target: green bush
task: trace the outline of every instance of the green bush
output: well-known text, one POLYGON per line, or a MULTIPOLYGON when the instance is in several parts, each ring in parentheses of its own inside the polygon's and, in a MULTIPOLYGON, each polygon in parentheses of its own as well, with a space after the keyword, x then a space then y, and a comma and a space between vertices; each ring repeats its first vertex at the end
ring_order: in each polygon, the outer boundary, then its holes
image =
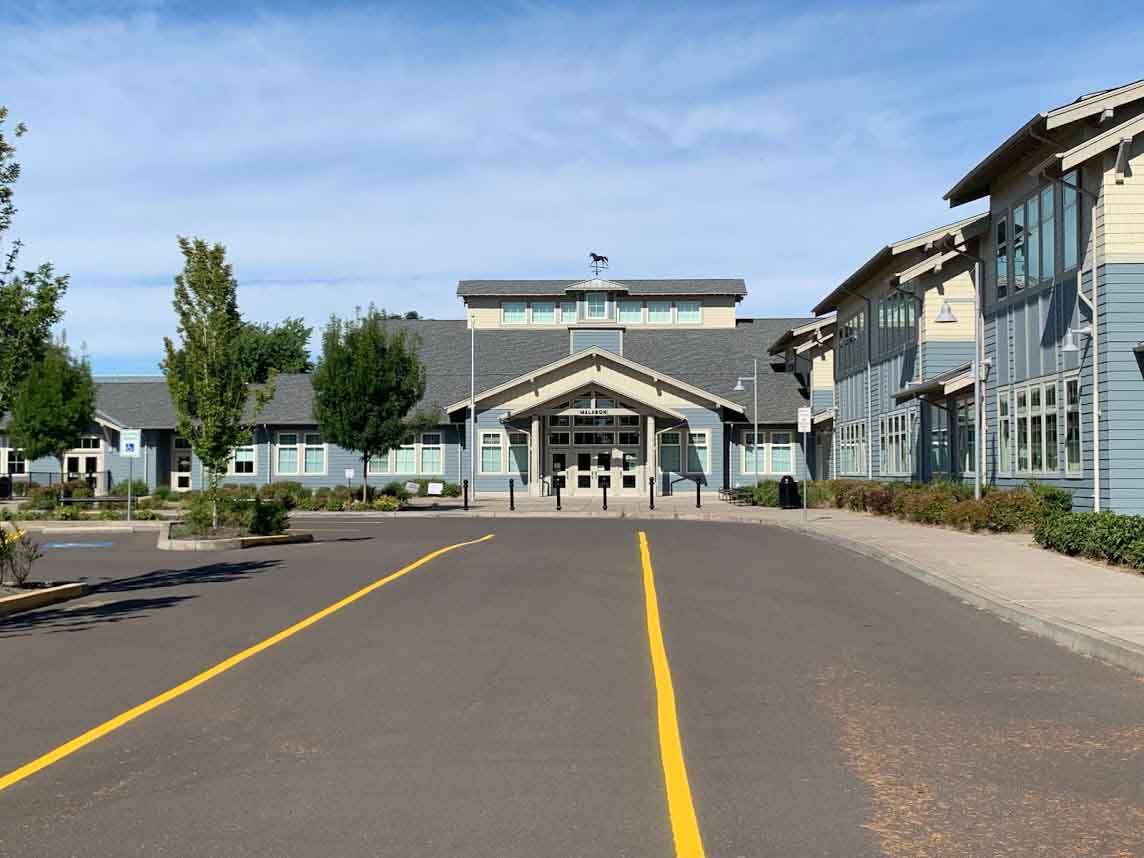
POLYGON ((987 528, 988 518, 985 506, 982 501, 971 498, 956 502, 950 510, 948 523, 956 528, 975 532, 987 528))
POLYGON ((169 486, 157 486, 151 493, 152 497, 160 501, 167 502, 175 498, 176 494, 169 486))
POLYGON ((62 483, 54 489, 65 498, 88 498, 92 497, 94 493, 86 480, 81 478, 77 478, 62 483))
POLYGON ((381 488, 381 495, 394 497, 403 502, 408 500, 412 494, 406 489, 403 481, 393 480, 381 488))
POLYGON ((1046 516, 1061 513, 1068 513, 1072 511, 1072 495, 1069 491, 1053 486, 1030 481, 1028 487, 1038 500, 1041 510, 1041 514, 1046 516))
POLYGON ((1085 557, 1144 570, 1144 516, 1128 516, 1107 512, 1085 513, 1063 513, 1042 517, 1034 531, 1035 540, 1042 546, 1068 555, 1085 557))
MULTIPOLYGON (((130 481, 130 487, 133 498, 138 498, 152 494, 146 480, 138 478, 130 481)), ((128 480, 123 480, 113 485, 110 490, 109 494, 116 497, 122 497, 126 498, 128 495, 128 480)))
POLYGON ((872 513, 879 515, 887 515, 891 514, 894 494, 891 489, 881 487, 866 490, 864 499, 867 510, 872 513))
POLYGON ((442 497, 455 498, 462 496, 462 486, 458 483, 446 482, 443 488, 442 497))
POLYGON ((58 505, 58 493, 51 487, 34 486, 29 488, 25 499, 20 505, 20 510, 34 510, 45 511, 55 509, 58 505))
POLYGON ((829 508, 834 506, 835 496, 835 489, 832 481, 813 481, 805 484, 807 495, 807 506, 813 508, 829 508))
POLYGON ((342 511, 344 507, 348 502, 337 497, 331 494, 332 495, 327 496, 324 507, 326 511, 335 512, 342 511))
POLYGON ((285 533, 289 527, 288 509, 285 503, 280 499, 265 500, 257 497, 250 506, 250 521, 249 530, 252 535, 271 535, 285 533))
POLYGON ((756 506, 777 508, 780 504, 779 499, 779 485, 777 481, 769 480, 759 482, 751 488, 751 501, 756 506))
POLYGON ((985 511, 987 529, 997 532, 1015 532, 1025 530, 1034 526, 1042 519, 1041 504, 1036 495, 1027 489, 989 491, 984 495, 981 502, 985 511))
POLYGON ((263 486, 258 489, 258 494, 261 498, 281 501, 290 509, 298 507, 303 501, 311 497, 312 492, 298 481, 277 481, 263 486))
POLYGON ((219 486, 220 495, 231 498, 248 499, 252 499, 258 495, 258 487, 252 484, 247 483, 243 484, 228 483, 219 486))
POLYGON ((396 497, 388 495, 379 495, 372 503, 372 507, 375 511, 390 512, 396 511, 401 507, 401 502, 396 497))
POLYGON ((55 513, 57 518, 62 521, 77 521, 82 517, 82 513, 76 504, 69 504, 61 507, 55 513))
POLYGON ((905 517, 912 521, 927 524, 945 524, 948 520, 950 513, 957 502, 954 495, 941 485, 920 489, 908 488, 903 490, 905 517))

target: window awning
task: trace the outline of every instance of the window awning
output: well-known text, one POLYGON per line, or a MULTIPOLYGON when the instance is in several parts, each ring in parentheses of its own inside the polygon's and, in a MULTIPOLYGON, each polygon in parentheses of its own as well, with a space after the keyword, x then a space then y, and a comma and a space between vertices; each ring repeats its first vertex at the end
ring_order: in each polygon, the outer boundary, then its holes
POLYGON ((923 399, 929 396, 946 396, 953 395, 973 385, 972 370, 972 364, 965 364, 922 383, 908 386, 894 394, 894 401, 899 404, 915 399, 923 399))

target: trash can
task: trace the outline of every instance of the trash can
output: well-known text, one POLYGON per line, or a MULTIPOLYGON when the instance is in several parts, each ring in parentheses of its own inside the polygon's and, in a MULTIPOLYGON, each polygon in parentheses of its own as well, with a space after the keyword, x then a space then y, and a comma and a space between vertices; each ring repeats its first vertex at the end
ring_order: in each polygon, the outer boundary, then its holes
POLYGON ((12 494, 12 479, 8 476, 0 476, 0 500, 7 500, 11 498, 12 494))
POLYGON ((779 483, 779 501, 781 509, 796 509, 801 506, 801 502, 798 485, 792 476, 787 475, 782 477, 779 483))

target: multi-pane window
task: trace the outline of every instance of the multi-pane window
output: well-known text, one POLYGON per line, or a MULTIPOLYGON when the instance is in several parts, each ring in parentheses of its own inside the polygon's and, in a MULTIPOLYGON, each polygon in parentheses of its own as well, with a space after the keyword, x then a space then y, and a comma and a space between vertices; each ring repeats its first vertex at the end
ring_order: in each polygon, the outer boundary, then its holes
POLYGON ((83 436, 80 439, 77 449, 93 450, 97 450, 101 448, 101 439, 97 436, 83 436))
POLYGON ((1058 435, 1058 418, 1055 383, 1050 383, 1045 386, 1043 393, 1044 452, 1044 469, 1049 472, 1056 472, 1059 468, 1058 435))
POLYGON ((619 322, 624 323, 638 323, 642 322, 642 304, 638 301, 620 301, 618 310, 619 322))
POLYGON ((743 430, 741 434, 740 455, 740 473, 751 475, 755 474, 757 463, 757 473, 789 474, 793 472, 793 435, 789 432, 759 432, 759 443, 755 445, 755 434, 753 430, 743 430))
POLYGON ((607 316, 607 299, 605 294, 599 293, 588 293, 586 296, 586 314, 588 319, 605 319, 607 316))
POLYGON ((276 439, 275 466, 276 473, 286 475, 308 474, 317 475, 326 474, 326 450, 320 433, 279 432, 276 439))
POLYGON ((917 312, 916 301, 912 296, 896 291, 888 294, 879 301, 878 314, 878 339, 881 350, 886 351, 902 346, 917 343, 917 312))
POLYGON ((1007 296, 1009 281, 1009 251, 1007 227, 1007 219, 1003 216, 997 220, 995 241, 996 253, 995 275, 996 293, 998 300, 1007 296))
POLYGON ((687 438, 687 472, 692 473, 706 473, 708 469, 708 434, 704 432, 689 432, 687 438))
POLYGON ((912 447, 911 416, 907 411, 882 417, 880 421, 880 437, 881 473, 891 475, 910 475, 912 471, 912 447))
POLYGON ((529 470, 529 461, 528 434, 524 432, 508 432, 510 470, 526 475, 529 470))
POLYGON ((761 473, 766 470, 765 447, 762 442, 765 436, 762 432, 759 437, 760 443, 756 446, 755 439, 755 432, 747 431, 742 434, 741 455, 741 473, 748 474, 761 473))
POLYGON ((372 455, 369 459, 367 465, 367 472, 370 474, 387 474, 391 472, 390 465, 390 454, 388 452, 378 455, 372 455))
POLYGON ((570 433, 565 431, 560 432, 550 432, 548 436, 548 444, 551 446, 567 446, 570 442, 570 433))
POLYGON ((549 427, 566 427, 570 425, 570 417, 567 415, 549 415, 547 419, 549 427))
POLYGON ((865 421, 859 421, 843 425, 838 429, 839 447, 839 473, 845 475, 858 475, 866 473, 867 451, 867 434, 865 421))
POLYGON ((1025 202, 1026 241, 1027 249, 1026 266, 1028 283, 1035 285, 1040 281, 1041 273, 1041 239, 1039 201, 1039 196, 1035 195, 1025 202))
POLYGON ((957 447, 960 465, 961 473, 974 473, 976 469, 976 425, 974 404, 972 400, 959 400, 956 406, 957 434, 957 447))
POLYGON ((653 301, 647 303, 648 313, 648 322, 654 324, 667 324, 671 323, 671 302, 653 301))
POLYGON ((1065 438, 1066 472, 1070 474, 1080 474, 1082 470, 1081 455, 1080 406, 1079 379, 1072 378, 1065 381, 1065 438))
POLYGON ((255 449, 253 444, 235 447, 231 463, 231 469, 233 474, 243 474, 250 475, 255 473, 255 449))
POLYGON ((997 400, 998 426, 998 471, 1003 474, 1011 474, 1012 466, 1011 457, 1012 427, 1009 396, 1008 390, 1004 390, 998 393, 997 400))
POLYGON ((7 453, 7 473, 10 475, 21 475, 26 473, 26 459, 21 449, 9 449, 7 453))
MULTIPOLYGON (((1059 444, 1060 428, 1056 381, 1050 380, 1020 385, 1014 392, 1015 406, 1014 413, 1016 449, 1016 474, 1028 474, 1056 473, 1060 471, 1059 444)), ((1007 449, 1010 438, 1008 411, 1008 391, 1004 390, 998 394, 999 434, 999 469, 1004 473, 1011 472, 1007 449)), ((1066 462, 1070 454, 1067 448, 1068 417, 1066 408, 1066 462)), ((1068 393, 1068 382, 1066 382, 1066 397, 1068 393)))
POLYGON ((1016 393, 1016 403, 1015 414, 1017 426, 1016 438, 1017 444, 1017 452, 1016 461, 1018 473, 1029 473, 1029 460, 1028 391, 1020 388, 1016 393))
POLYGON ((700 302, 696 301, 678 301, 676 307, 677 323, 687 323, 694 324, 701 322, 701 315, 700 302))
POLYGON ((523 324, 526 320, 526 306, 524 302, 504 302, 502 305, 502 316, 504 324, 523 324))
POLYGON ((560 302, 561 322, 565 324, 577 322, 577 305, 575 301, 560 302))
POLYGON ((533 302, 531 306, 532 308, 532 322, 535 324, 554 324, 556 321, 556 306, 554 302, 533 302))
POLYGON ((1025 209, 1024 205, 1019 205, 1012 211, 1012 221, 1013 227, 1011 240, 1012 260, 1012 284, 1015 291, 1023 289, 1025 285, 1026 271, 1025 240, 1025 209))
POLYGON ((634 432, 630 431, 622 431, 618 433, 618 442, 620 446, 638 446, 640 443, 640 434, 638 431, 634 432))
POLYGON ((1077 268, 1079 248, 1079 195, 1077 190, 1079 177, 1078 172, 1074 171, 1062 176, 1062 257, 1064 272, 1077 268))
POLYGON ((305 474, 326 474, 326 450, 320 433, 305 433, 303 437, 303 469, 305 474))
POLYGON ((400 445, 393 452, 394 472, 400 474, 416 474, 416 448, 413 443, 400 445))
POLYGON ((612 446, 615 442, 615 433, 610 431, 583 431, 573 433, 574 443, 578 446, 612 446))
POLYGON ((661 471, 678 473, 682 470, 681 451, 681 432, 665 432, 660 436, 659 451, 659 463, 661 471))
POLYGON ((863 310, 845 320, 839 327, 837 352, 838 368, 839 373, 845 373, 860 367, 864 367, 866 359, 865 311, 863 310))
POLYGON ((503 473, 503 461, 502 437, 499 432, 482 432, 481 436, 480 459, 480 469, 482 473, 503 473))
POLYGON ((949 413, 945 408, 929 403, 930 429, 930 454, 931 470, 934 475, 946 475, 950 473, 950 418, 949 413))
POLYGON ((277 437, 275 471, 279 474, 293 475, 299 473, 298 444, 299 437, 297 433, 279 433, 277 437))
POLYGON ((784 474, 793 473, 793 451, 792 434, 788 432, 772 432, 769 437, 770 445, 770 472, 778 474, 784 474))
POLYGON ((1041 190, 1040 196, 1041 254, 1041 275, 1043 279, 1052 280, 1055 275, 1055 264, 1056 242, 1054 196, 1054 187, 1050 185, 1041 190))
POLYGON ((442 437, 440 433, 423 433, 421 437, 420 460, 420 474, 443 474, 443 458, 442 437))

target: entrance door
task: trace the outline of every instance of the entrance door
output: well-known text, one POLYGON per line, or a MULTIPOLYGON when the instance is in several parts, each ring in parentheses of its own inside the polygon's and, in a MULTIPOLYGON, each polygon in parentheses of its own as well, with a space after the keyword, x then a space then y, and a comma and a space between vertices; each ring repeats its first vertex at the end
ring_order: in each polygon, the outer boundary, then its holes
POLYGON ((593 470, 593 487, 598 490, 602 490, 606 486, 613 494, 619 483, 613 472, 614 457, 612 451, 600 451, 595 454, 595 466, 593 470))
POLYGON ((575 493, 582 494, 589 494, 594 486, 593 472, 593 454, 589 452, 577 452, 576 457, 575 493))
POLYGON ((567 454, 563 452, 554 452, 550 454, 550 467, 548 473, 552 476, 551 493, 555 493, 557 479, 564 480, 561 489, 562 493, 566 493, 570 487, 568 481, 567 454))
POLYGON ((192 469, 192 457, 190 444, 184 438, 176 437, 172 441, 170 487, 176 491, 187 491, 191 489, 192 485, 191 473, 192 469))

